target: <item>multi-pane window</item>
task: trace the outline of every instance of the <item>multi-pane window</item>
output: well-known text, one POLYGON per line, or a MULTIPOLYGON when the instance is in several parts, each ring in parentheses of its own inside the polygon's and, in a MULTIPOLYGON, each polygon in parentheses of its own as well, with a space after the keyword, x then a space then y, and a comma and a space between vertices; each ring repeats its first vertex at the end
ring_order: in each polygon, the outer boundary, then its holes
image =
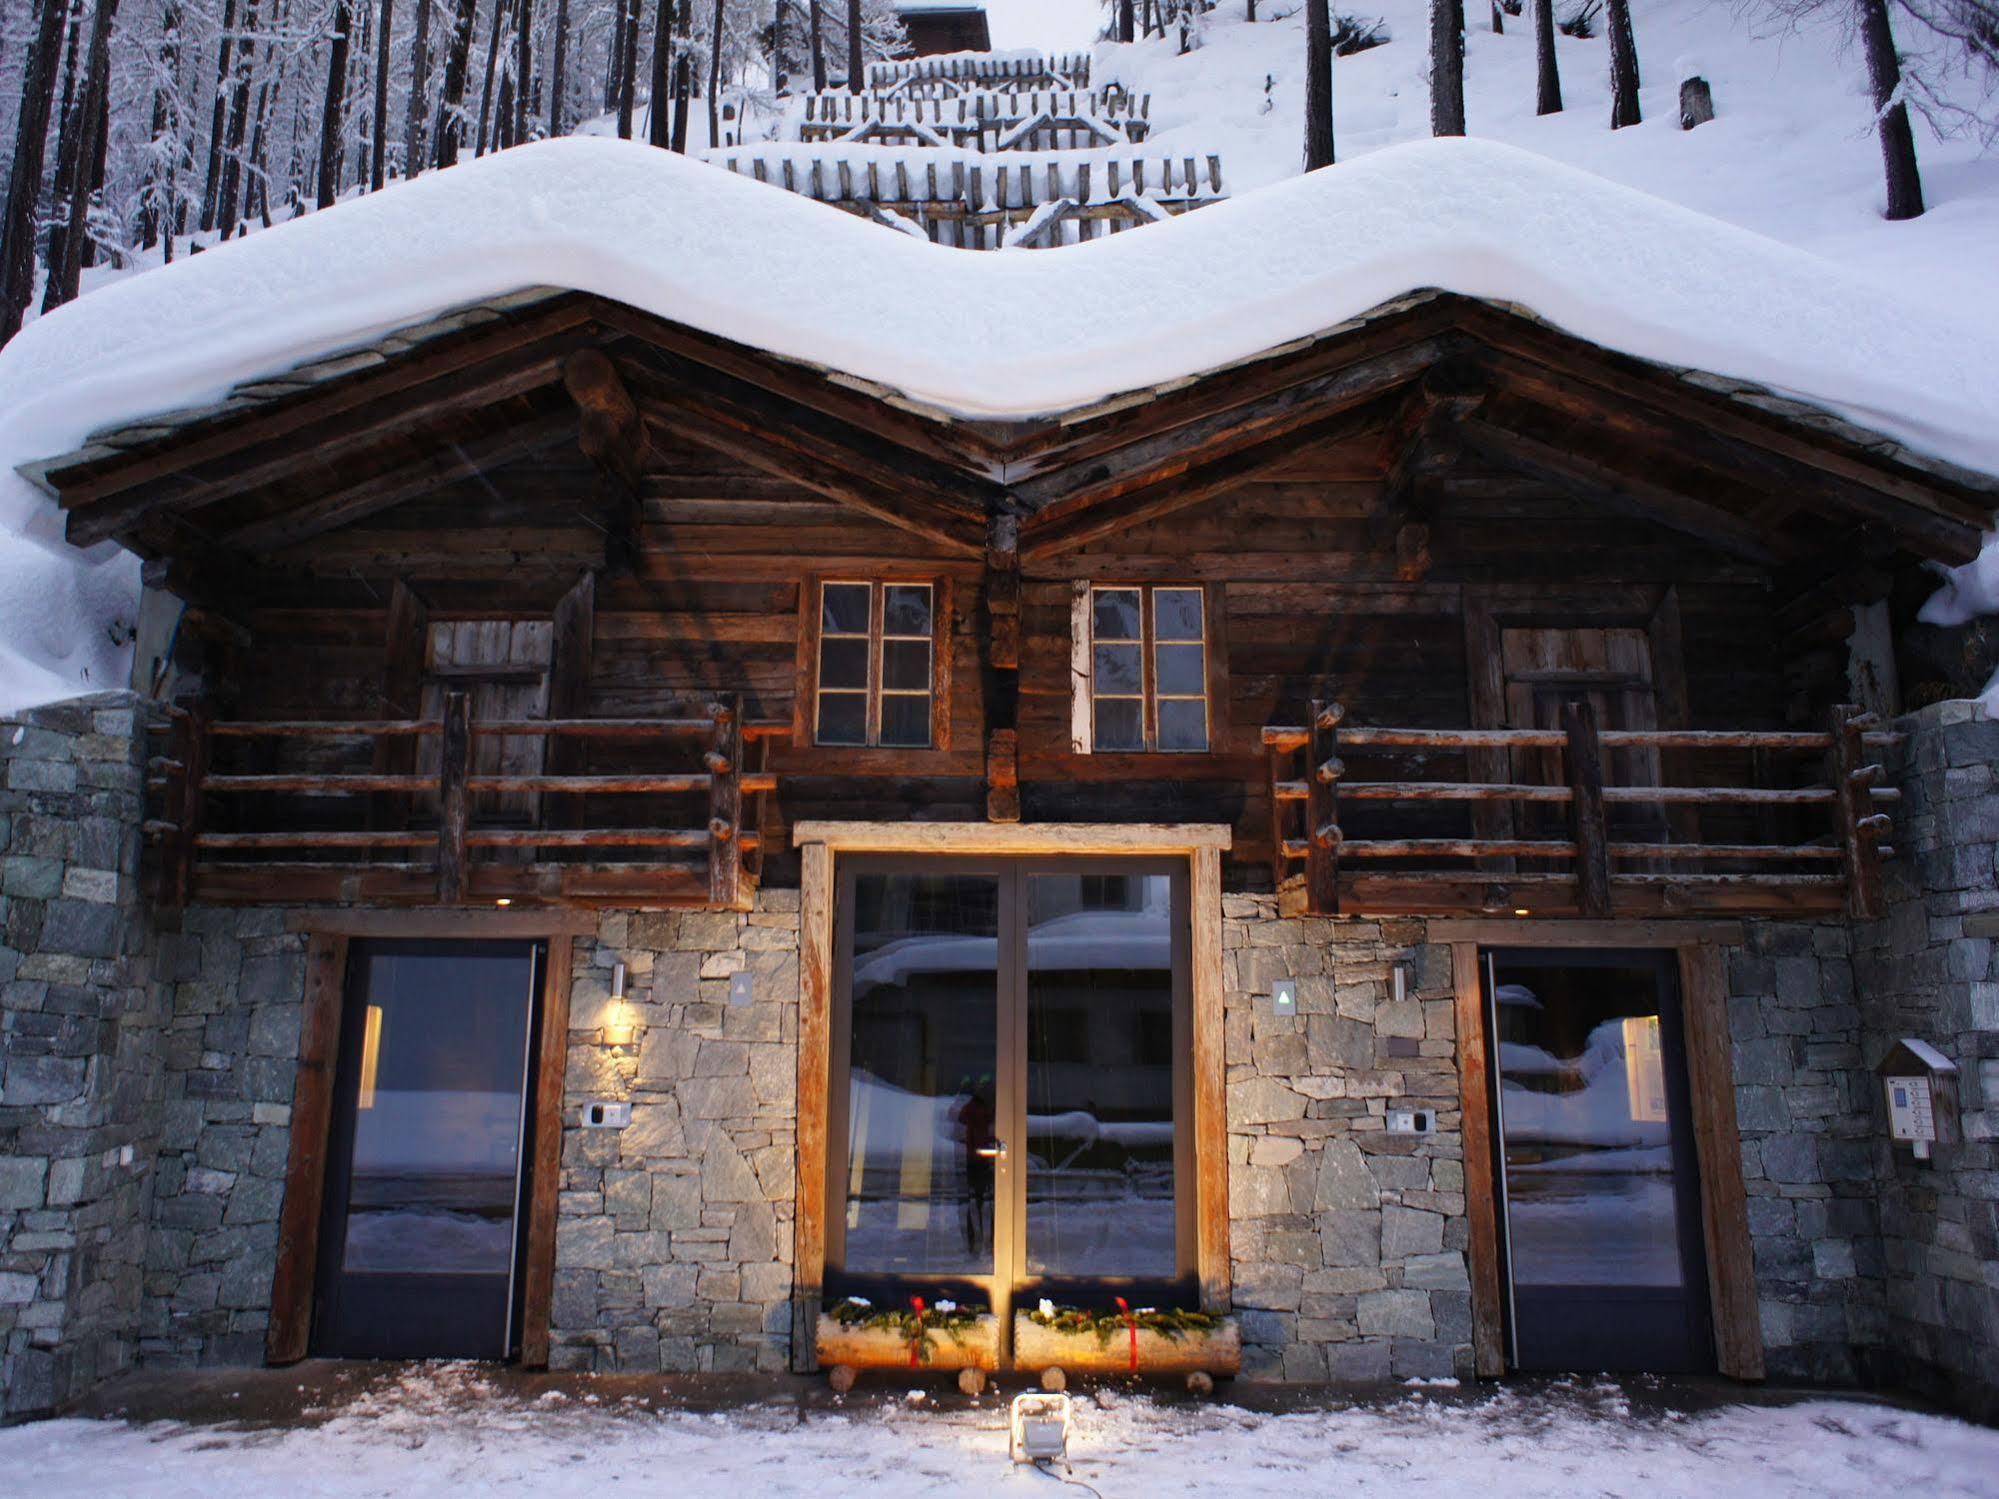
POLYGON ((1092 746, 1095 751, 1204 751, 1209 747, 1204 600, 1200 587, 1130 585, 1092 588, 1090 601, 1092 746))
POLYGON ((821 586, 816 743, 837 746, 929 747, 932 743, 934 592, 929 583, 828 582, 821 586))

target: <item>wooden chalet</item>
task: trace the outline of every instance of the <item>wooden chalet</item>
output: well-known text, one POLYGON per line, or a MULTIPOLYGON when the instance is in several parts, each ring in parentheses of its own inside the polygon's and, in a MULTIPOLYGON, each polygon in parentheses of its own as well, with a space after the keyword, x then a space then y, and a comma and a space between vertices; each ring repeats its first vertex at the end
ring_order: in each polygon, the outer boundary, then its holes
MULTIPOLYGON (((918 1293, 979 1297, 997 1332, 928 1334, 954 1363, 1007 1366, 1044 1296, 1110 1317, 1112 1293, 1208 1316, 1193 1364, 1278 1378, 1586 1367, 1765 1371, 1731 1075, 1726 960, 1778 923, 1842 929, 1879 914, 1897 810, 1890 703, 1856 692, 1849 671, 1922 563, 1974 556, 1995 487, 1771 392, 1605 350, 1512 307, 1428 291, 1231 367, 1032 420, 976 420, 586 294, 540 289, 465 309, 52 457, 38 469, 79 547, 112 540, 142 557, 153 602, 140 668, 167 685, 150 762, 149 853, 161 912, 278 907, 307 952, 304 1032, 267 1352, 470 1352, 587 1367, 810 1367, 822 1343, 862 1362, 866 1312, 918 1293), (492 944, 539 942, 525 1089, 518 1270, 424 1318, 328 1224, 362 1214, 371 1101, 389 1082, 401 1007, 475 1002, 454 977, 492 944), (1533 1279, 1536 1189, 1513 1100, 1599 1100, 1614 1083, 1625 1134, 1672 1166, 1619 1209, 1648 1227, 1643 1295, 1579 1268, 1533 1279), (615 1202, 646 1175, 650 1210, 615 1202), (785 940, 797 966, 758 967, 785 940)), ((893 1364, 923 1351, 922 1330, 877 1338, 893 1364)))

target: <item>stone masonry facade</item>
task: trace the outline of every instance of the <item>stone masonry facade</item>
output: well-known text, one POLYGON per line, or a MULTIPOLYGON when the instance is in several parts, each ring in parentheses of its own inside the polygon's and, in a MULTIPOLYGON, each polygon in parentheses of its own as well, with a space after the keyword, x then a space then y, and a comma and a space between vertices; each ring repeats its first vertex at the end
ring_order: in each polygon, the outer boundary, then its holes
POLYGON ((1233 1299, 1242 1324, 1245 1377, 1312 1382, 1471 1375, 1472 1367, 1468 1242, 1449 949, 1424 945, 1422 922, 1277 918, 1272 896, 1234 895, 1224 897, 1225 1030, 1233 1299), (1389 1106, 1434 1108, 1438 1128, 1430 1135, 1389 1134, 1389 1106), (1271 986, 1282 977, 1296 980, 1296 1014, 1273 1013, 1271 986), (1404 999, 1392 1000, 1392 971, 1405 968, 1404 999))
POLYGON ((551 1332, 551 1366, 575 1369, 734 1373, 782 1371, 789 1364, 795 1176, 799 897, 797 891, 767 890, 752 911, 605 916, 596 939, 575 940, 556 1275, 551 1332), (582 1128, 577 1119, 586 1100, 629 1101, 632 1121, 622 1129, 582 1128), (632 1045, 602 1045, 605 1023, 633 1024, 632 1045), (627 965, 626 999, 611 998, 614 964, 627 965), (748 980, 748 997, 730 993, 737 978, 748 980))
MULTIPOLYGON (((262 1359, 289 1148, 306 964, 295 912, 247 908, 150 912, 139 883, 144 754, 135 698, 112 693, 0 722, 0 1419, 49 1411, 124 1368, 256 1363, 262 1359)), ((1744 922, 1745 943, 1725 953, 1737 1110, 1764 1341, 1772 1377, 1914 1388, 1990 1416, 1999 1343, 1999 911, 1999 726, 1963 703, 1912 716, 1887 918, 1872 924, 1744 922), (1925 1039, 1957 1062, 1962 1136, 1924 1164, 1888 1142, 1875 1065, 1899 1036, 1925 1039)), ((1232 1273, 1248 1379, 1356 1382, 1471 1372, 1468 1241, 1450 955, 1419 920, 1279 920, 1269 896, 1232 894, 1222 902, 1232 1273), (1434 1134, 1389 1134, 1389 1108, 1434 1109, 1434 1134), (1296 980, 1296 1014, 1275 1014, 1269 992, 1277 978, 1296 980)), ((609 913, 574 943, 550 1362, 568 1369, 771 1374, 790 1364, 798 1013, 798 892, 766 889, 749 912, 609 913), (631 1104, 624 1128, 583 1128, 580 1113, 592 1099, 631 1104)))

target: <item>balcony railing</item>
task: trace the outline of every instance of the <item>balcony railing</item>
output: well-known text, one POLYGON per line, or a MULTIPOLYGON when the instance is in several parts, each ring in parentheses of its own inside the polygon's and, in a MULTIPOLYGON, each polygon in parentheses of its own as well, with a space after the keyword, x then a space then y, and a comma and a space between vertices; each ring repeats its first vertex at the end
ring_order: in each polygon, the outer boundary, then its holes
POLYGON ((724 697, 657 718, 476 720, 467 692, 451 691, 437 719, 224 721, 182 707, 168 710, 165 750, 150 759, 149 783, 161 902, 440 904, 546 903, 739 908, 747 905, 761 871, 763 810, 776 778, 761 767, 769 726, 743 724, 739 700, 724 697), (617 744, 617 773, 592 772, 592 747, 617 744))
POLYGON ((1287 914, 1495 914, 1584 917, 1812 913, 1880 914, 1880 861, 1892 855, 1886 807, 1900 798, 1870 754, 1899 740, 1854 706, 1836 707, 1825 732, 1599 729, 1587 699, 1565 703, 1560 728, 1472 730, 1349 725, 1340 703, 1313 702, 1309 725, 1266 727, 1274 880, 1287 914))

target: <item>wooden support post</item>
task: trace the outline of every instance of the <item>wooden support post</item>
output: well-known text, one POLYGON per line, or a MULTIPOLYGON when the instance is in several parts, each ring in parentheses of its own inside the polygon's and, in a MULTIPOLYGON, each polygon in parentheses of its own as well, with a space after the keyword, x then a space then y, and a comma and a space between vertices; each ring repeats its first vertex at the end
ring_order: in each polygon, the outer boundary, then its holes
POLYGON ((1000 514, 989 524, 983 583, 986 624, 981 685, 987 728, 987 818, 994 822, 1018 822, 1022 816, 1018 780, 1018 714, 1021 588, 1017 517, 1000 514))
POLYGON ((1602 751, 1593 706, 1587 699, 1573 698, 1562 703, 1562 722, 1567 741, 1565 757, 1570 792, 1570 812, 1575 854, 1578 912, 1583 918, 1606 919, 1611 913, 1610 865, 1603 779, 1602 751))
POLYGON ((185 906, 192 900, 197 852, 196 839, 202 828, 204 787, 211 752, 210 713, 204 705, 196 704, 180 722, 180 741, 176 757, 182 765, 172 817, 177 829, 162 870, 170 873, 168 905, 177 909, 185 906))
POLYGON ((446 695, 441 738, 441 759, 439 779, 438 886, 440 903, 451 906, 463 902, 466 886, 466 835, 469 821, 468 780, 471 756, 471 721, 470 694, 453 690, 446 695))
POLYGON ((1847 887, 1846 914, 1857 920, 1877 919, 1882 913, 1879 842, 1887 820, 1872 811, 1871 785, 1881 772, 1867 763, 1863 736, 1872 719, 1854 704, 1838 704, 1830 710, 1829 728, 1831 739, 1828 767, 1835 798, 1835 817, 1847 887))
MULTIPOLYGON (((595 574, 586 570, 556 604, 553 616, 548 685, 547 716, 552 719, 573 719, 585 716, 594 636, 595 574)), ((546 773, 554 777, 587 773, 589 740, 577 735, 550 735, 542 758, 546 773)), ((545 826, 573 830, 584 826, 582 796, 554 793, 543 800, 545 826)))
MULTIPOLYGON (((382 683, 376 709, 377 717, 386 720, 416 720, 422 715, 423 678, 428 648, 430 611, 427 602, 399 577, 392 585, 386 626, 382 683)), ((375 775, 414 775, 418 764, 418 742, 413 736, 389 735, 376 738, 371 762, 375 775)), ((369 799, 369 827, 379 830, 408 827, 412 799, 401 793, 379 793, 369 799)))
POLYGON ((1279 771, 1295 752, 1272 744, 1266 744, 1265 754, 1270 816, 1272 891, 1281 895, 1290 872, 1284 851, 1289 821, 1285 803, 1279 796, 1279 781, 1287 778, 1279 771))
POLYGON ((309 939, 298 1063, 291 1103, 288 1163, 278 1228, 278 1244, 266 1343, 268 1361, 275 1365, 296 1363, 308 1353, 321 1217, 348 946, 347 936, 314 932, 309 939))
POLYGON ((1456 1050, 1460 1081, 1461 1131, 1465 1195, 1469 1235, 1468 1253, 1475 1374, 1484 1379, 1505 1373, 1490 1081, 1488 1065, 1487 1014, 1476 942, 1452 942, 1456 1050))
POLYGON ((1338 845, 1342 836, 1338 821, 1338 782, 1345 770, 1338 756, 1337 729, 1345 710, 1338 702, 1311 701, 1310 738, 1306 768, 1307 914, 1336 915, 1339 910, 1338 871, 1338 845))
POLYGON ((543 975, 535 1071, 533 1111, 529 1119, 528 1224, 522 1275, 524 1288, 521 1333, 521 1364, 531 1368, 546 1368, 549 1356, 557 1220, 560 1195, 563 1100, 569 1041, 568 1023, 574 938, 560 932, 549 939, 543 975))
POLYGON ((741 860, 741 752, 742 748, 740 698, 732 697, 713 706, 714 727, 707 759, 709 774, 710 906, 732 910, 741 904, 740 880, 741 860))

